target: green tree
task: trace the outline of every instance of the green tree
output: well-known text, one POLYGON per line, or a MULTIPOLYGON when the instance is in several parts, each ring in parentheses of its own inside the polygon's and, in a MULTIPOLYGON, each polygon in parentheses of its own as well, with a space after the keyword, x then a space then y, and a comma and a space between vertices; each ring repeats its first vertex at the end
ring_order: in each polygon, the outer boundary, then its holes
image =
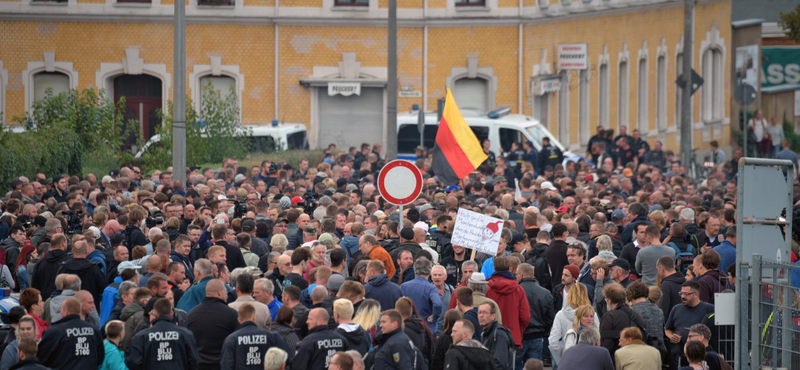
POLYGON ((794 10, 788 13, 780 13, 779 17, 780 17, 779 25, 786 30, 786 35, 792 40, 797 43, 800 43, 800 4, 794 10))
MULTIPOLYGON (((199 114, 194 108, 191 102, 187 102, 186 125, 186 152, 187 164, 217 163, 228 157, 243 157, 249 150, 249 138, 251 130, 241 126, 239 117, 240 113, 237 96, 233 88, 224 96, 210 84, 203 86, 202 97, 202 106, 199 114)), ((147 169, 165 168, 171 164, 172 158, 171 152, 173 144, 173 105, 170 101, 166 114, 162 110, 159 114, 164 123, 156 131, 160 138, 159 144, 147 150, 143 158, 147 169)))

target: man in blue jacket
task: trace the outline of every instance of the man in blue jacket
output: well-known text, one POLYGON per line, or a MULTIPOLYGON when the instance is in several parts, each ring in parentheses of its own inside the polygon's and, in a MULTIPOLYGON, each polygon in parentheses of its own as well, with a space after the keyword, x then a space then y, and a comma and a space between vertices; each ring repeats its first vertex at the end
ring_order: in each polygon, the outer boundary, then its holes
POLYGON ((401 289, 397 284, 393 283, 389 280, 382 262, 377 260, 371 260, 367 267, 367 275, 368 283, 364 286, 365 292, 364 299, 375 299, 380 303, 382 311, 393 309, 397 300, 403 296, 401 289))
POLYGON ((197 280, 197 283, 189 288, 183 295, 177 305, 178 308, 187 312, 191 311, 194 307, 198 305, 206 295, 206 286, 209 281, 213 279, 213 267, 210 261, 206 259, 198 259, 195 264, 194 273, 197 280))
POLYGON ((399 311, 393 309, 382 312, 380 322, 381 333, 375 338, 376 346, 373 348, 374 356, 367 356, 375 361, 372 368, 384 370, 394 369, 399 370, 417 369, 416 362, 422 360, 417 357, 411 341, 407 335, 403 332, 402 326, 403 320, 399 311))
POLYGON ((167 370, 178 369, 196 369, 198 362, 198 355, 194 335, 188 330, 173 323, 173 310, 170 301, 165 298, 161 298, 156 301, 150 314, 151 322, 151 327, 139 332, 133 337, 131 346, 125 358, 125 364, 130 370, 149 369, 163 369, 167 370))
POLYGON ((736 262, 736 225, 730 225, 725 234, 725 240, 719 245, 712 249, 720 255, 721 259, 719 269, 723 271, 728 271, 728 267, 736 262))
POLYGON ((442 310, 442 301, 437 288, 428 279, 431 273, 432 267, 431 261, 424 257, 419 257, 414 264, 415 279, 402 284, 400 288, 404 296, 410 298, 414 303, 420 316, 420 319, 427 324, 433 334, 437 328, 437 322, 442 310))
POLYGON ((623 230, 620 236, 622 239, 623 244, 632 243, 633 239, 633 235, 635 230, 635 224, 638 222, 645 222, 649 225, 654 225, 646 218, 647 212, 647 207, 640 203, 631 203, 628 207, 628 215, 636 216, 623 230))

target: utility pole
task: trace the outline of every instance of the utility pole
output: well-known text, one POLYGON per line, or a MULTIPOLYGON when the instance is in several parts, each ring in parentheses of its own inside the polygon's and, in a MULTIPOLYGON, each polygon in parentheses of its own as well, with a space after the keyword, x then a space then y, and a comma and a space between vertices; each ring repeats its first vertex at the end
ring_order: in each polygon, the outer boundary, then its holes
POLYGON ((386 108, 387 118, 387 127, 386 160, 393 160, 397 158, 397 0, 389 0, 388 17, 388 59, 387 104, 386 108))
POLYGON ((185 81, 186 77, 185 56, 186 45, 185 34, 185 1, 175 1, 174 8, 175 15, 174 24, 174 48, 173 63, 174 67, 173 76, 174 80, 173 85, 173 148, 172 152, 173 156, 173 177, 174 181, 180 181, 185 187, 186 183, 186 92, 185 81))
POLYGON ((693 143, 693 131, 691 103, 692 95, 692 70, 693 32, 693 22, 694 0, 685 0, 684 36, 683 45, 683 56, 682 87, 682 103, 680 136, 681 140, 681 161, 684 168, 688 171, 691 167, 693 143))

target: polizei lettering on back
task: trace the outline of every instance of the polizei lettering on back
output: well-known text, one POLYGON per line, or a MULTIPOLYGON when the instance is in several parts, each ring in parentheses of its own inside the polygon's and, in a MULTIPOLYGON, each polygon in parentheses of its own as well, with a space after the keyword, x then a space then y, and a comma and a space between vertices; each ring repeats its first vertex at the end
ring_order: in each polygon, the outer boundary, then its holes
POLYGON ((93 336, 94 334, 94 329, 89 327, 85 327, 83 328, 71 328, 67 329, 67 337, 74 337, 93 336))
POLYGON ((317 341, 317 345, 318 349, 327 348, 339 348, 343 347, 343 341, 340 339, 333 338, 335 339, 326 339, 317 341))
POLYGON ((238 345, 250 345, 267 344, 267 336, 262 334, 263 335, 251 335, 241 336, 237 337, 238 345))
POLYGON ((150 342, 157 341, 180 340, 178 331, 168 331, 166 332, 155 332, 149 333, 148 338, 150 342))

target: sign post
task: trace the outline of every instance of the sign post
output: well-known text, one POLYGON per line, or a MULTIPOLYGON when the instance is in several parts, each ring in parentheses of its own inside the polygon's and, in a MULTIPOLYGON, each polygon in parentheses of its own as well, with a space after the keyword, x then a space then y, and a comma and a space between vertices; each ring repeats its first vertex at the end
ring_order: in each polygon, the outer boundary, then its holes
POLYGON ((422 191, 422 187, 423 183, 422 174, 418 168, 410 162, 402 160, 395 160, 388 163, 382 168, 377 180, 377 187, 382 197, 389 203, 399 206, 400 218, 399 228, 402 229, 403 225, 403 206, 411 203, 418 198, 422 191))

